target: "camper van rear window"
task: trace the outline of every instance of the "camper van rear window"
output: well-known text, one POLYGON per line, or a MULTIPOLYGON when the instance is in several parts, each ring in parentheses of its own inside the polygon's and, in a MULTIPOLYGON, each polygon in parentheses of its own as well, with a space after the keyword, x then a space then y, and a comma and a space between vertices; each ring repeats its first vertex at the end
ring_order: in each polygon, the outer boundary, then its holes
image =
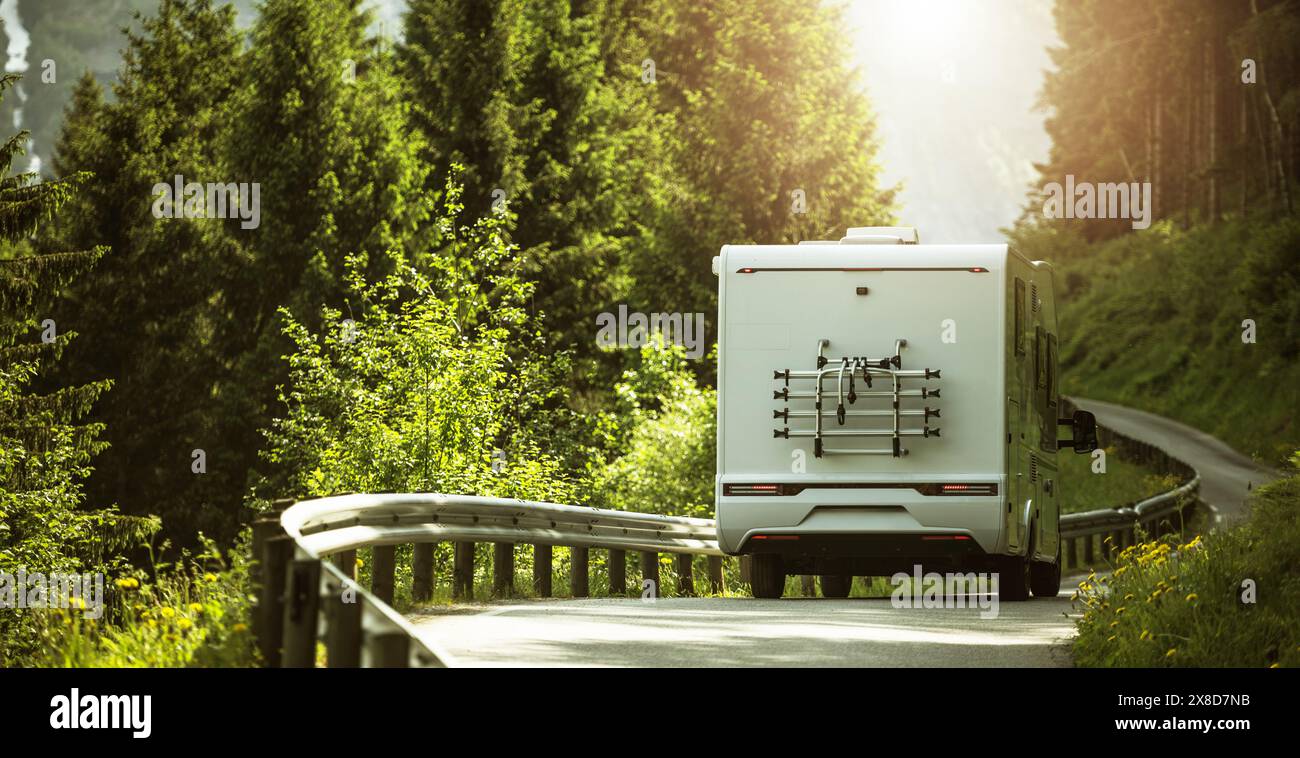
POLYGON ((723 491, 724 496, 795 496, 808 489, 911 489, 925 496, 997 496, 999 490, 997 482, 959 483, 900 483, 896 482, 874 483, 834 482, 810 482, 808 483, 746 483, 724 484, 723 491))

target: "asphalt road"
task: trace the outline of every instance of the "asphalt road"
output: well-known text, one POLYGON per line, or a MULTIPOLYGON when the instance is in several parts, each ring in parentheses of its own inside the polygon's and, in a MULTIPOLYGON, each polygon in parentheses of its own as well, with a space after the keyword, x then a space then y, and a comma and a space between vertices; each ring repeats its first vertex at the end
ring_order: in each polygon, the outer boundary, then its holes
MULTIPOLYGON (((453 656, 456 664, 474 666, 622 666, 655 667, 763 666, 906 667, 1045 667, 1070 665, 1069 642, 1077 615, 1067 598, 1078 579, 1063 581, 1061 597, 1000 604, 995 618, 982 618, 980 608, 894 608, 888 599, 782 599, 716 598, 537 600, 436 609, 409 616, 419 632, 453 656)), ((1244 517, 1248 485, 1257 486, 1278 476, 1201 431, 1162 417, 1100 401, 1076 399, 1077 406, 1092 411, 1103 425, 1158 446, 1195 467, 1201 474, 1201 496, 1226 522, 1244 517)))
POLYGON ((409 616, 418 631, 453 655, 460 666, 584 667, 627 666, 643 667, 780 666, 809 667, 1050 667, 1071 665, 1068 646, 1077 614, 1071 609, 1065 582, 1059 598, 999 604, 996 618, 981 618, 980 608, 894 608, 888 599, 830 599, 670 598, 651 602, 638 599, 536 600, 508 604, 447 609, 409 616))
POLYGON ((1248 485, 1257 486, 1279 477, 1278 473, 1260 465, 1204 432, 1161 416, 1106 402, 1077 398, 1072 398, 1078 407, 1093 412, 1100 424, 1133 438, 1153 444, 1197 469, 1201 477, 1200 498, 1215 509, 1222 522, 1231 522, 1246 516, 1245 501, 1249 494, 1248 485))

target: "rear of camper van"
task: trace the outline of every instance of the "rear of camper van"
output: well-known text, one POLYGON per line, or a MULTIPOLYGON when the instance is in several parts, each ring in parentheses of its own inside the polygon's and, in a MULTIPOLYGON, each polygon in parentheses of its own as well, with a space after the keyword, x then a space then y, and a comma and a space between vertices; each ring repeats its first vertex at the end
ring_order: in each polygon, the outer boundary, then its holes
POLYGON ((1045 354, 1029 367, 1023 355, 1024 339, 1038 321, 1040 334, 1056 334, 1050 267, 1025 261, 1002 245, 922 245, 913 229, 859 227, 840 240, 789 245, 725 246, 714 263, 719 282, 718 464, 716 510, 720 546, 728 553, 746 555, 754 596, 779 598, 787 575, 818 574, 825 596, 847 596, 851 577, 935 568, 1013 570, 1023 574, 1026 589, 1033 558, 1058 574, 1055 488, 1025 490, 1024 474, 1032 462, 1038 478, 1055 471, 1055 354, 1051 354, 1051 388, 1042 388, 1035 404, 1028 393, 1049 360, 1045 354), (1020 308, 1013 301, 1018 287, 1027 294, 1020 308), (1023 451, 1038 445, 1031 461, 1023 451))

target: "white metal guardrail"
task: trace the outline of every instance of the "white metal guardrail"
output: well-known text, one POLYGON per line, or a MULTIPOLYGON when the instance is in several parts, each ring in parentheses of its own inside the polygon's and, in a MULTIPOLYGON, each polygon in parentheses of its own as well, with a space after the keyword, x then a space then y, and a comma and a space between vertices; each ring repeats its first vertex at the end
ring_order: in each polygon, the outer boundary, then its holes
MULTIPOLYGON (((450 655, 420 637, 393 608, 396 544, 413 544, 413 597, 424 600, 431 595, 433 576, 432 548, 436 542, 456 543, 453 589, 463 597, 472 595, 474 543, 494 542, 494 589, 501 594, 513 593, 515 544, 534 545, 534 586, 540 596, 551 596, 553 546, 570 547, 570 591, 576 598, 589 595, 589 549, 607 549, 610 594, 626 594, 627 550, 640 552, 642 577, 659 586, 659 553, 677 554, 677 587, 679 594, 694 595, 693 556, 706 556, 711 590, 721 592, 723 563, 714 520, 626 512, 492 497, 432 494, 350 494, 291 503, 254 523, 254 579, 259 597, 253 628, 267 666, 308 667, 318 664, 318 643, 323 642, 328 667, 418 667, 455 665, 450 655), (354 579, 357 548, 373 548, 369 591, 354 579)), ((1185 510, 1194 503, 1200 479, 1194 470, 1151 446, 1103 429, 1103 440, 1124 448, 1127 455, 1189 479, 1176 488, 1130 506, 1063 515, 1060 520, 1065 568, 1077 568, 1081 543, 1086 564, 1092 564, 1098 539, 1103 558, 1135 541, 1139 528, 1156 535, 1181 527, 1185 510)))

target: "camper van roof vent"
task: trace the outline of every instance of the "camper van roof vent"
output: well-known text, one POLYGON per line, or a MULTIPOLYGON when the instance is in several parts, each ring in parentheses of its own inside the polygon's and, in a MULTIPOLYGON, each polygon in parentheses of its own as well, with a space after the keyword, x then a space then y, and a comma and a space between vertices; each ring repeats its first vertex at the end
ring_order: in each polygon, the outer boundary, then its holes
POLYGON ((912 227, 853 227, 848 229, 846 236, 840 240, 838 244, 919 244, 919 235, 916 229, 912 227))

